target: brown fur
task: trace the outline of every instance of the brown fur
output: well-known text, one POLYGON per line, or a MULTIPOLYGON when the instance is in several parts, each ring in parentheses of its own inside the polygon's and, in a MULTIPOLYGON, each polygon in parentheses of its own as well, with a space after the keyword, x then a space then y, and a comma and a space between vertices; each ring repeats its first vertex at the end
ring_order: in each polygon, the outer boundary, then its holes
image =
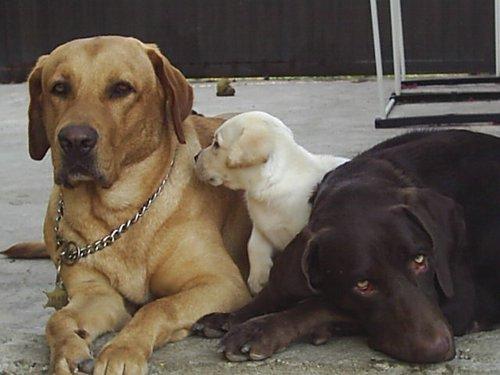
POLYGON ((41 258, 49 258, 45 244, 40 242, 24 242, 13 245, 1 253, 6 256, 12 258, 22 258, 26 259, 41 258))
POLYGON ((146 373, 148 359, 155 347, 187 336, 191 326, 198 318, 211 311, 231 311, 248 301, 249 294, 235 260, 245 270, 244 250, 250 227, 241 194, 221 188, 213 188, 198 181, 193 174, 193 158, 202 145, 209 144, 212 132, 223 120, 190 115, 193 91, 180 72, 171 65, 155 46, 146 45, 133 38, 100 37, 73 41, 57 48, 50 55, 41 58, 30 77, 30 155, 40 160, 50 146, 56 184, 51 195, 44 228, 45 244, 54 262, 58 257, 53 230, 58 194, 64 197, 65 207, 61 230, 64 237, 81 245, 97 240, 134 215, 159 184, 167 172, 171 159, 176 158, 165 189, 142 219, 109 248, 81 260, 73 266, 63 266, 62 277, 70 298, 69 305, 51 315, 46 330, 53 369, 58 374, 69 374, 83 361, 91 358, 89 346, 96 337, 107 331, 122 330, 96 357, 94 374, 146 373), (68 175, 63 153, 57 141, 57 133, 68 124, 90 124, 100 135, 94 152, 95 169, 90 178, 68 175), (125 80, 133 85, 135 92, 123 98, 111 99, 106 96, 107 87, 117 80, 125 80), (72 90, 64 99, 51 94, 51 87, 57 79, 69 82, 72 90), (142 306, 132 318, 127 311, 126 301, 142 306), (66 187, 64 181, 73 187, 66 187))

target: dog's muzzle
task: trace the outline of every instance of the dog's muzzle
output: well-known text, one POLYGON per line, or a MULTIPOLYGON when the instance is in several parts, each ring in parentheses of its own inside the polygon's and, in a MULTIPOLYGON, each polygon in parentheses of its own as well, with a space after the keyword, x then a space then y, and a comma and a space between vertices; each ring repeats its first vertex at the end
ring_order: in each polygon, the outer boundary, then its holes
POLYGON ((97 144, 99 136, 96 130, 88 124, 71 124, 61 129, 57 136, 62 155, 62 167, 56 179, 56 182, 64 185, 70 187, 76 182, 84 180, 96 179, 98 180, 102 178, 96 171, 94 150, 97 144))

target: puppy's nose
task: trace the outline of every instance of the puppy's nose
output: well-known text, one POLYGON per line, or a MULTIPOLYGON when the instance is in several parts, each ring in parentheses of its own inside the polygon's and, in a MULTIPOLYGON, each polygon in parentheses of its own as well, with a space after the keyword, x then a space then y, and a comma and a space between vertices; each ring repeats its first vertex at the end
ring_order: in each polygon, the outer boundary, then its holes
POLYGON ((197 153, 194 157, 195 163, 197 161, 199 156, 201 152, 201 151, 197 153))
POLYGON ((69 125, 60 130, 58 136, 58 140, 61 147, 66 154, 71 154, 86 155, 95 147, 98 137, 98 133, 93 127, 83 124, 85 125, 69 125))

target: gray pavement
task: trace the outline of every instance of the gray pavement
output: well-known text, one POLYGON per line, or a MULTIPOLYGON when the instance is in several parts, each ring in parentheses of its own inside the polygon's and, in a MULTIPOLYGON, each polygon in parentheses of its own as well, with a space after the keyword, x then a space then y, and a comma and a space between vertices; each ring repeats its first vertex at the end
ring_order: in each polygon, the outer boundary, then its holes
MULTIPOLYGON (((280 118, 293 129, 298 141, 311 151, 351 157, 384 139, 399 134, 405 130, 375 130, 373 124, 377 109, 376 87, 374 82, 326 81, 243 81, 235 83, 236 97, 215 97, 215 83, 195 83, 195 110, 208 115, 257 109, 270 112, 280 118)), ((500 373, 500 330, 466 336, 457 340, 457 358, 444 364, 424 366, 406 365, 368 349, 362 338, 340 338, 320 347, 298 344, 264 362, 235 364, 224 362, 216 351, 217 341, 191 338, 178 343, 167 345, 155 353, 150 365, 151 373, 234 374, 252 373, 263 374, 353 374, 387 372, 393 374, 402 374, 414 372, 434 374, 463 373, 500 373)), ((52 178, 49 157, 40 163, 30 160, 27 151, 27 84, 0 86, 0 250, 18 241, 41 239, 42 222, 52 178)), ((51 311, 42 308, 46 298, 41 291, 50 289, 55 275, 53 265, 48 260, 14 261, 0 257, 0 374, 44 373, 47 369, 48 351, 43 335, 44 326, 51 311)), ((397 108, 395 114, 447 113, 455 110, 468 112, 481 111, 496 111, 497 103, 471 103, 436 105, 415 105, 397 108)), ((472 129, 500 135, 500 127, 482 126, 472 129)))

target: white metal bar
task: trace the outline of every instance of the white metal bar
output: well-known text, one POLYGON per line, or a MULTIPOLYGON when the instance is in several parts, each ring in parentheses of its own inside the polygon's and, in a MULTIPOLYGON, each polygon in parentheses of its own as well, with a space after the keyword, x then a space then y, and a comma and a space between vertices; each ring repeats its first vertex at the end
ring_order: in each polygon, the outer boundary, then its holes
POLYGON ((495 53, 496 75, 500 77, 500 0, 495 0, 495 53))
POLYGON ((385 119, 386 114, 384 102, 385 102, 383 82, 383 70, 381 49, 379 27, 378 13, 377 4, 377 0, 370 0, 371 11, 372 25, 372 29, 374 48, 378 91, 379 103, 379 108, 381 117, 385 119))
POLYGON ((388 102, 384 110, 385 112, 385 118, 388 118, 393 109, 395 105, 395 99, 393 98, 391 98, 388 102))
POLYGON ((393 55, 394 77, 395 93, 400 96, 401 90, 401 65, 399 45, 399 40, 397 30, 398 29, 397 22, 397 3, 396 5, 397 0, 390 0, 391 26, 392 45, 393 55))
POLYGON ((397 7, 396 11, 397 23, 398 46, 399 46, 401 73, 402 79, 405 80, 406 72, 405 56, 404 39, 403 28, 402 17, 401 4, 401 0, 396 0, 395 3, 397 7))

